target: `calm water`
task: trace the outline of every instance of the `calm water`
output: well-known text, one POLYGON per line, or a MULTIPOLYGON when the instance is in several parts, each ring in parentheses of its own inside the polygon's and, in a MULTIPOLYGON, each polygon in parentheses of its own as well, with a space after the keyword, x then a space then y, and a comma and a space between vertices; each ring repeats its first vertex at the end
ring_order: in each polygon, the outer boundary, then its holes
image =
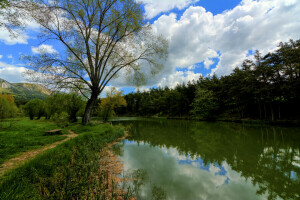
POLYGON ((300 129, 263 126, 254 126, 231 123, 212 123, 175 120, 142 119, 126 118, 113 122, 120 123, 129 128, 131 136, 114 147, 114 150, 124 162, 125 174, 130 175, 136 178, 132 186, 136 190, 138 199, 165 199, 180 200, 215 199, 245 200, 266 199, 300 199, 300 129))

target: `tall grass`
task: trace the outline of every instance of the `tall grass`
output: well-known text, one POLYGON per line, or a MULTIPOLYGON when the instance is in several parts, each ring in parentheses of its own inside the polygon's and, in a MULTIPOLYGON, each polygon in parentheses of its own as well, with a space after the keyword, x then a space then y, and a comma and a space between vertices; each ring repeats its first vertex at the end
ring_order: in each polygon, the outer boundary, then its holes
MULTIPOLYGON (((110 180, 103 180, 109 177, 103 173, 99 174, 101 170, 99 153, 107 144, 124 135, 124 131, 120 128, 116 128, 106 124, 101 125, 79 126, 69 127, 77 133, 82 133, 77 137, 66 142, 46 152, 16 169, 4 175, 0 181, 0 198, 5 200, 16 199, 107 199, 106 188, 110 180)), ((109 196, 112 199, 120 199, 113 194, 109 196)), ((129 198, 125 192, 122 199, 127 199, 129 198)), ((112 183, 113 187, 116 187, 116 184, 112 183)))

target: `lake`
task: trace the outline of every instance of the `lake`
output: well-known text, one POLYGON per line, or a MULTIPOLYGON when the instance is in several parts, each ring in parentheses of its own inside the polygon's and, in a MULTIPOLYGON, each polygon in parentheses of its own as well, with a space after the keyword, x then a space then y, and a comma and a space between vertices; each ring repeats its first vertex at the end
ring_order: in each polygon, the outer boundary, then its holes
POLYGON ((130 136, 113 147, 114 153, 118 155, 124 163, 124 175, 134 177, 133 181, 129 184, 136 192, 138 199, 165 199, 180 200, 215 199, 245 200, 266 199, 300 199, 300 128, 292 128, 217 122, 213 123, 179 120, 131 118, 118 118, 113 121, 114 124, 121 124, 129 130, 130 136))

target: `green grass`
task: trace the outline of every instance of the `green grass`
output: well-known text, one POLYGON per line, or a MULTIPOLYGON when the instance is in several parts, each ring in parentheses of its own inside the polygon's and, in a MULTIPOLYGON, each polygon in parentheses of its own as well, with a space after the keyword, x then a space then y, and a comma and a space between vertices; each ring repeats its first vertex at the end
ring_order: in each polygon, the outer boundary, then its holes
POLYGON ((63 139, 67 137, 63 136, 57 135, 44 135, 44 131, 50 130, 59 128, 55 124, 48 121, 42 120, 31 120, 23 118, 21 119, 17 119, 4 122, 0 122, 0 164, 9 159, 15 157, 21 153, 26 151, 40 148, 46 144, 50 144, 63 139))
POLYGON ((118 138, 124 135, 123 129, 114 127, 107 124, 103 124, 97 125, 93 124, 87 126, 73 125, 69 127, 75 132, 81 135, 64 143, 59 145, 55 148, 47 151, 16 169, 5 174, 0 181, 0 199, 10 200, 11 199, 105 199, 101 185, 101 179, 95 177, 95 174, 99 173, 100 167, 99 153, 104 146, 118 138))

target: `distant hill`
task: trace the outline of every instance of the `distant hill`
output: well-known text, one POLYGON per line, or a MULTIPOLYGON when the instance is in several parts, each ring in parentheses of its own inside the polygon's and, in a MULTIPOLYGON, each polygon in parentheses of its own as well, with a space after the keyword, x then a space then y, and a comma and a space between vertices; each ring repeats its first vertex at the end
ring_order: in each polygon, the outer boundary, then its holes
POLYGON ((1 79, 0 80, 0 93, 10 94, 14 95, 16 101, 27 101, 35 98, 44 99, 53 92, 50 90, 43 86, 38 84, 24 83, 10 83, 5 80, 1 79))

